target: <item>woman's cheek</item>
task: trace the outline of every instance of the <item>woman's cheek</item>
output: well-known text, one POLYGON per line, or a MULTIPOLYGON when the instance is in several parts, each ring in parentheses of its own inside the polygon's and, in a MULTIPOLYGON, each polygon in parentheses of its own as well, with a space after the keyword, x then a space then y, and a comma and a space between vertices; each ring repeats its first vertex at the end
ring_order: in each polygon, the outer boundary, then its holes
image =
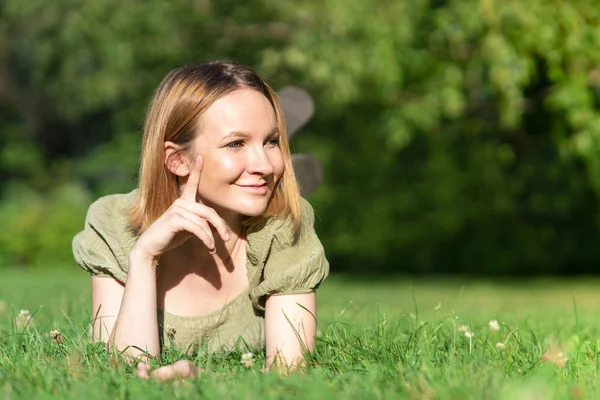
POLYGON ((210 164, 210 170, 212 174, 217 178, 225 179, 231 174, 235 175, 235 173, 239 167, 240 162, 233 157, 226 155, 221 155, 217 157, 212 157, 207 160, 206 168, 208 169, 210 164))
POLYGON ((236 161, 233 157, 227 156, 222 156, 220 160, 219 159, 220 167, 221 169, 226 170, 232 170, 236 168, 236 161))

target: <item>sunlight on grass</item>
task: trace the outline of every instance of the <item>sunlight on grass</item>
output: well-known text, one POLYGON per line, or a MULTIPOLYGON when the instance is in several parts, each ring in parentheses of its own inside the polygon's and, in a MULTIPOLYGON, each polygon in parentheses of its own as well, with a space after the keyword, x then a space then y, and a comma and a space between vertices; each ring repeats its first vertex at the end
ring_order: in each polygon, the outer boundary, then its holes
MULTIPOLYGON (((513 399, 588 398, 597 395, 597 369, 600 352, 600 334, 596 311, 600 296, 594 280, 569 281, 547 280, 502 282, 449 279, 432 281, 404 279, 384 280, 354 280, 347 277, 331 277, 319 291, 319 337, 306 374, 283 378, 273 374, 263 374, 264 353, 254 354, 238 351, 198 355, 193 361, 204 371, 195 382, 160 383, 135 379, 132 367, 108 354, 102 347, 87 341, 90 288, 88 276, 75 269, 70 273, 58 273, 13 271, 0 273, 0 398, 166 398, 255 398, 258 392, 262 398, 297 397, 315 399, 342 398, 482 398, 513 399)), ((166 350, 160 364, 172 362, 181 357, 176 351, 166 350)))

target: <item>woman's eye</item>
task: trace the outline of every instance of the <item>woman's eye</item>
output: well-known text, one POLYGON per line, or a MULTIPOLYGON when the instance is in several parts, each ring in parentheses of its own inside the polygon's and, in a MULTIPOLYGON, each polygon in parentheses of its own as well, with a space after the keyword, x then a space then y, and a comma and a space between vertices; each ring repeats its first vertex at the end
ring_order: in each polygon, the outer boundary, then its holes
POLYGON ((226 147, 231 148, 240 148, 243 144, 243 142, 241 141, 235 141, 226 145, 226 147))
POLYGON ((272 138, 267 141, 268 146, 269 145, 274 146, 279 146, 279 138, 272 138))

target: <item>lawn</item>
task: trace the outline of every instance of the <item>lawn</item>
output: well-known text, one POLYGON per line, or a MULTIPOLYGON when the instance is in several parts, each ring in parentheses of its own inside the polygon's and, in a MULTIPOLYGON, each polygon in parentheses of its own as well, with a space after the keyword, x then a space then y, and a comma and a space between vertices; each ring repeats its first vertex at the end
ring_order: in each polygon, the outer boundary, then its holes
MULTIPOLYGON (((89 277, 75 268, 64 271, 0 271, 0 399, 22 398, 27 399, 67 398, 106 399, 218 398, 239 399, 271 399, 288 397, 318 399, 342 398, 503 399, 600 398, 597 382, 600 348, 600 281, 592 279, 570 280, 543 279, 522 281, 443 279, 371 279, 331 276, 319 291, 319 336, 316 351, 305 374, 285 377, 262 373, 264 354, 255 354, 256 364, 247 368, 240 363, 241 353, 200 354, 194 361, 205 371, 194 381, 162 383, 137 379, 127 363, 115 363, 103 349, 87 342, 90 300, 89 277), (60 330, 62 343, 56 343, 49 333, 54 329, 60 330), (28 310, 31 318, 26 324, 27 317, 20 310, 28 310)), ((180 355, 167 351, 162 362, 174 361, 180 355)))

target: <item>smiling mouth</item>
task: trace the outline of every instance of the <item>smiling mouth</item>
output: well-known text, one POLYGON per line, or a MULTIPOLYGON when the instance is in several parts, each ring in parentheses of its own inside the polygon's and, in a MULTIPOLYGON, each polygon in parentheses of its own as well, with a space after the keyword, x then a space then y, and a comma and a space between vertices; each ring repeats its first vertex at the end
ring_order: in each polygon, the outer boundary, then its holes
POLYGON ((266 183, 265 184, 257 185, 236 185, 239 187, 245 190, 255 194, 266 194, 268 190, 268 187, 266 183))

